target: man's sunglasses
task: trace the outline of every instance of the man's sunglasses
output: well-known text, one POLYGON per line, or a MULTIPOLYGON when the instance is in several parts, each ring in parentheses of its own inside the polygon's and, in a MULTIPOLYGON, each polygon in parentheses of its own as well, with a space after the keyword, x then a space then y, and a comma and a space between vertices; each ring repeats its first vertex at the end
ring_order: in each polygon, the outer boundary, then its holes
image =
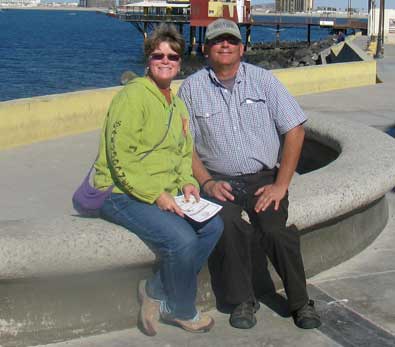
POLYGON ((240 44, 241 40, 235 37, 231 36, 219 36, 208 41, 208 44, 213 45, 219 44, 225 42, 223 41, 227 41, 229 45, 236 45, 240 44))
POLYGON ((165 55, 166 56, 169 61, 178 62, 180 59, 180 55, 176 54, 168 54, 166 55, 163 53, 153 53, 150 55, 150 59, 159 61, 164 59, 165 55))

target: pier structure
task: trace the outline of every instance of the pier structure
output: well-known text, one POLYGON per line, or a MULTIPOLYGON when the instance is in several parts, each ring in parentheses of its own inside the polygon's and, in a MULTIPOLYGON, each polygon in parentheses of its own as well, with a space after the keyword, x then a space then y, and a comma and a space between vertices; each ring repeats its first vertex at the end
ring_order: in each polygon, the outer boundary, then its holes
POLYGON ((189 52, 194 55, 200 50, 204 42, 205 29, 209 23, 218 18, 226 18, 232 20, 240 26, 246 26, 245 46, 250 46, 250 39, 252 22, 250 12, 250 0, 211 1, 207 0, 167 0, 155 1, 146 0, 118 7, 115 13, 108 14, 122 21, 129 22, 146 38, 148 33, 154 26, 164 22, 176 25, 181 33, 185 32, 185 26, 189 26, 189 52))
POLYGON ((368 25, 366 22, 349 19, 345 22, 341 23, 337 23, 335 18, 326 17, 314 21, 312 17, 307 17, 304 22, 293 22, 288 19, 281 16, 276 16, 276 20, 254 19, 251 14, 251 5, 249 0, 212 1, 208 0, 146 0, 117 7, 117 11, 108 14, 122 21, 129 22, 146 38, 148 33, 154 26, 164 22, 176 25, 181 33, 186 33, 185 27, 189 27, 189 52, 193 55, 200 51, 204 42, 204 37, 206 28, 209 23, 218 18, 226 18, 234 21, 240 27, 245 27, 245 37, 244 44, 247 50, 251 45, 251 31, 253 26, 264 26, 276 28, 276 46, 279 47, 280 37, 281 28, 307 27, 307 34, 306 41, 311 44, 311 29, 315 26, 331 28, 335 32, 342 31, 346 33, 350 29, 353 33, 358 30, 366 35, 368 25))
POLYGON ((189 24, 190 18, 190 5, 189 1, 177 1, 177 3, 172 3, 164 1, 149 1, 145 0, 145 1, 133 3, 118 7, 116 13, 112 13, 109 15, 116 17, 122 21, 129 22, 136 27, 137 30, 143 34, 144 38, 146 38, 149 30, 152 30, 155 25, 163 22, 175 24, 179 29, 181 33, 183 33, 184 25, 189 24))
POLYGON ((288 19, 283 20, 281 16, 277 16, 276 20, 257 20, 259 21, 252 20, 251 26, 261 26, 272 27, 276 28, 276 38, 275 47, 279 46, 280 38, 280 33, 282 28, 286 28, 307 27, 307 35, 306 40, 310 45, 311 41, 311 33, 312 27, 317 27, 328 28, 332 29, 336 33, 342 30, 346 35, 350 30, 353 34, 357 31, 361 31, 363 35, 367 34, 368 23, 363 21, 355 20, 350 19, 344 22, 340 23, 336 22, 336 18, 320 18, 319 20, 313 21, 313 17, 306 17, 305 22, 291 22, 286 20, 288 19))

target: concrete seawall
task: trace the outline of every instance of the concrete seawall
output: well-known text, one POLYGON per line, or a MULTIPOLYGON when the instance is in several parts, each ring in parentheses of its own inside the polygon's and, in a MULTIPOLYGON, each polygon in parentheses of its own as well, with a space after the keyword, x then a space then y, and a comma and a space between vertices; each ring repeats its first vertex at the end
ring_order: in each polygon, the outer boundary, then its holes
MULTIPOLYGON (((0 103, 0 150, 35 142, 88 131, 101 127, 102 122, 112 98, 121 87, 109 88, 22 99, 0 103)), ((273 70, 274 74, 289 90, 294 96, 376 84, 376 62, 364 54, 361 60, 349 63, 328 64, 316 66, 273 70)), ((349 42, 341 45, 337 50, 350 49, 359 50, 349 42)), ((176 81, 172 84, 175 91, 180 86, 181 81, 176 81)))
POLYGON ((0 103, 0 150, 30 143, 88 131, 98 128, 101 124, 113 97, 120 88, 117 87, 113 88, 108 88, 77 92, 15 100, 0 103))

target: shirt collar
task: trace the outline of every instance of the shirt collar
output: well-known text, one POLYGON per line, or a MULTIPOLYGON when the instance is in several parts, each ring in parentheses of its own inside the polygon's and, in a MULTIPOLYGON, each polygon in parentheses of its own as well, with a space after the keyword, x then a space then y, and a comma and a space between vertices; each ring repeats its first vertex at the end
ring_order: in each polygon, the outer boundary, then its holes
MULTIPOLYGON (((239 68, 235 79, 235 84, 239 83, 245 80, 245 66, 243 62, 240 62, 239 68)), ((211 67, 208 67, 208 73, 210 77, 213 82, 222 86, 222 84, 218 78, 217 77, 214 71, 211 67)))
MULTIPOLYGON (((161 103, 166 107, 170 106, 167 102, 166 98, 161 92, 157 86, 151 79, 146 76, 139 79, 135 79, 135 81, 137 81, 142 82, 145 87, 150 90, 153 95, 157 98, 158 98, 161 103)), ((170 92, 172 103, 171 101, 170 105, 174 106, 175 102, 175 95, 171 89, 170 88, 170 92)))

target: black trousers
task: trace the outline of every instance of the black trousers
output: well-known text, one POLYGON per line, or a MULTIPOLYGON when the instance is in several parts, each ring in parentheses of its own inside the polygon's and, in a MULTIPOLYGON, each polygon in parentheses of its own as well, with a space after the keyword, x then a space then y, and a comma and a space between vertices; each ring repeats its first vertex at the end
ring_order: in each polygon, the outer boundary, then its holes
POLYGON ((261 186, 273 183, 275 179, 276 170, 263 171, 256 174, 239 176, 226 176, 212 173, 214 178, 229 182, 232 186, 235 199, 232 203, 215 201, 223 206, 220 214, 224 222, 225 228, 222 236, 211 255, 208 262, 212 285, 217 302, 217 308, 224 312, 230 311, 238 304, 248 301, 255 301, 270 280, 267 268, 266 255, 270 260, 283 282, 288 301, 290 311, 296 310, 305 304, 308 300, 304 267, 300 249, 300 238, 295 227, 286 228, 286 223, 288 216, 288 194, 283 198, 277 211, 274 210, 274 203, 263 212, 257 213, 253 210, 258 198, 254 196, 255 191, 261 186))

